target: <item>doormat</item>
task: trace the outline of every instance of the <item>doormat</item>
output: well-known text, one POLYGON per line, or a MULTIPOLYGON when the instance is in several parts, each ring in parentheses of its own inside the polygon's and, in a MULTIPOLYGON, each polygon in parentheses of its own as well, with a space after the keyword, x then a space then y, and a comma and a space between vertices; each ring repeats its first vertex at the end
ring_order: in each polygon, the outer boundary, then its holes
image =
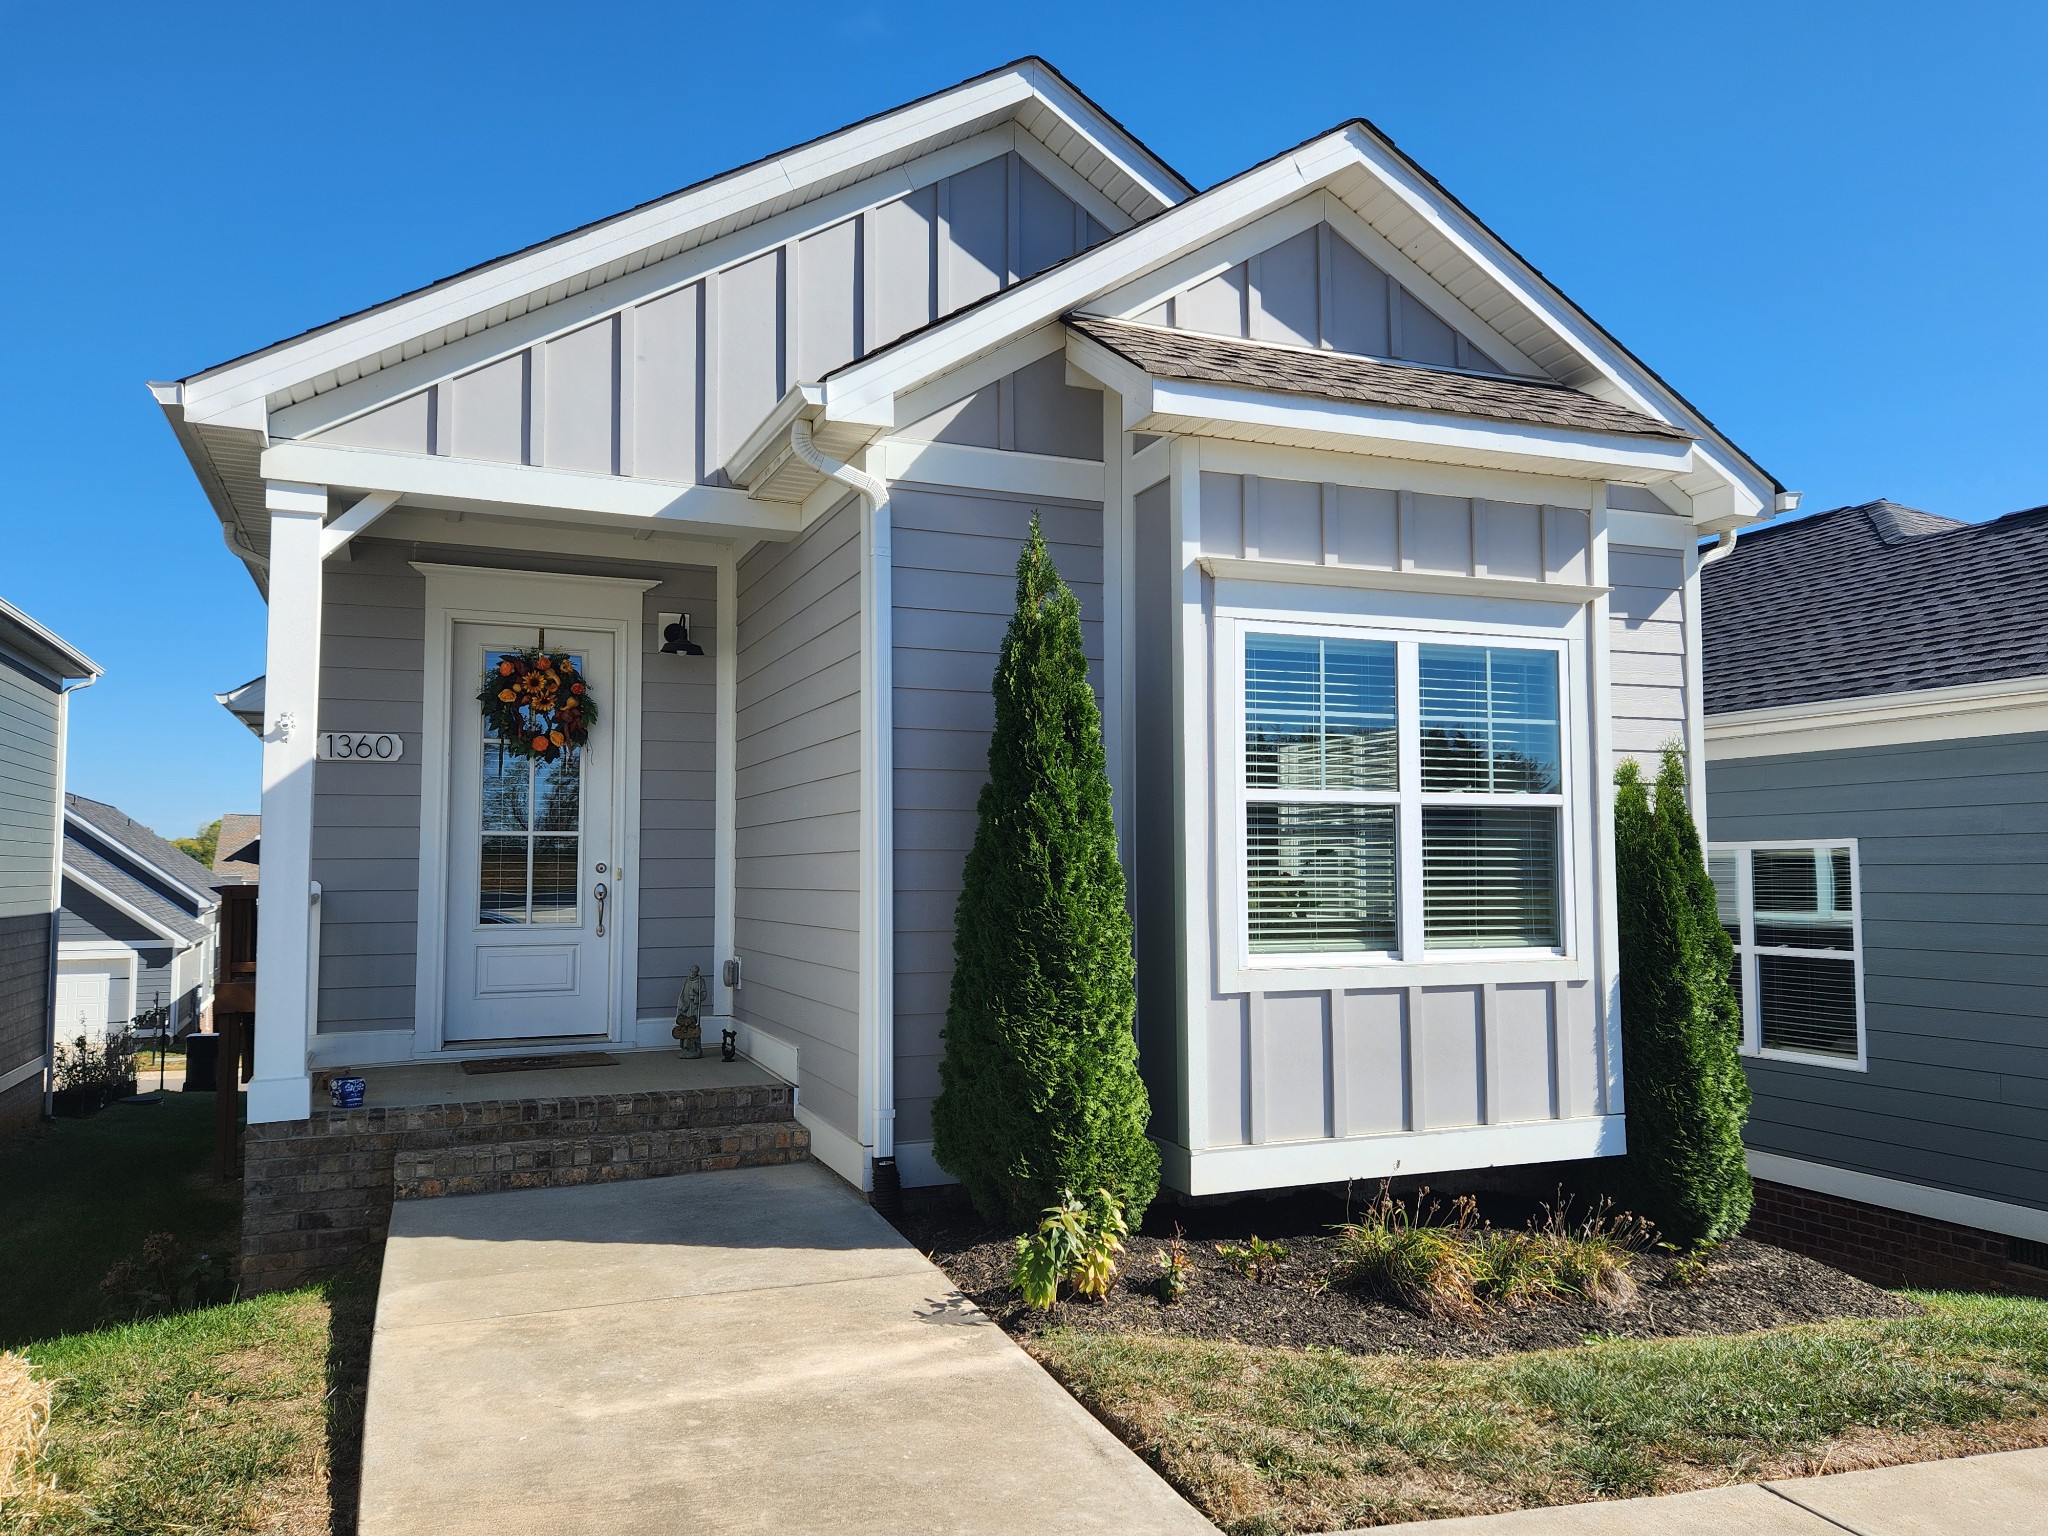
POLYGON ((475 1075, 613 1065, 617 1064, 617 1057, 597 1050, 553 1055, 535 1055, 479 1060, 464 1060, 461 1065, 464 1074, 475 1075))

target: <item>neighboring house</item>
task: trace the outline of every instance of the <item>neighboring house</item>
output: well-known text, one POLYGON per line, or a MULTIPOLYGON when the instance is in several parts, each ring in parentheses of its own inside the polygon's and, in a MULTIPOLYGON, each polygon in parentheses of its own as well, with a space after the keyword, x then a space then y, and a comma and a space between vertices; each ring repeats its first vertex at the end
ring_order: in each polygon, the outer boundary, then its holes
POLYGON ((58 1040, 99 1040, 159 1007, 168 1007, 172 1033, 182 1034, 202 1025, 212 997, 218 902, 214 873, 111 805, 73 794, 65 796, 62 903, 57 990, 58 1040))
POLYGON ((256 884, 259 878, 261 815, 246 813, 227 813, 222 817, 216 854, 211 871, 215 888, 228 884, 256 884))
POLYGON ((100 667, 6 601, 0 599, 0 1132, 34 1120, 42 1111, 49 1063, 56 964, 56 914, 59 904, 59 861, 69 693, 98 679, 100 667))
POLYGON ((1168 1185, 1193 1194, 1609 1154, 1623 1149, 1609 797, 1612 759, 1676 736, 1700 749, 1696 541, 1766 520, 1797 500, 1370 124, 1352 120, 1200 194, 1044 62, 1031 59, 154 390, 227 535, 270 603, 262 689, 264 922, 250 1116, 257 1125, 306 1122, 315 1070, 513 1050, 668 1048, 678 986, 699 965, 746 1052, 796 1083, 815 1155, 860 1187, 891 1157, 906 1184, 942 1180, 929 1147, 962 861, 972 837, 1016 552, 1035 513, 1084 609, 1137 924, 1142 1054, 1168 1185), (527 797, 482 736, 476 697, 484 665, 539 633, 580 655, 604 709, 576 794, 527 797))
POLYGON ((1878 501, 1747 534, 1705 573, 1707 785, 1712 870, 1739 953, 1754 1107, 1747 1136, 1760 1188, 1757 1231, 1891 1281, 2048 1285, 2048 507, 1973 525, 1878 501))

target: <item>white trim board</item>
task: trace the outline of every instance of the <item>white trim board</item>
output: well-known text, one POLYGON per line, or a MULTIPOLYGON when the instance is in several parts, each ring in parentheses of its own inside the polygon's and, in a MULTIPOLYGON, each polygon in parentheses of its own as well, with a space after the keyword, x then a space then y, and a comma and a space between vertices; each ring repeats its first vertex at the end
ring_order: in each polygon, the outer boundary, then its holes
POLYGON ((1709 762, 1944 741, 2048 731, 2048 677, 2035 677, 1797 704, 1710 715, 1705 719, 1706 757, 1709 762))
POLYGON ((1372 1137, 1234 1146, 1192 1150, 1162 1143, 1162 1159, 1168 1185, 1193 1195, 1231 1193, 1438 1172, 1621 1155, 1626 1150, 1624 1116, 1616 1114, 1557 1120, 1385 1135, 1372 1137))
POLYGON ((799 1101, 794 1108, 794 1118, 811 1134, 811 1157, 826 1167, 855 1189, 866 1192, 869 1188, 870 1161, 867 1148, 839 1129, 831 1125, 799 1101))
POLYGON ((45 1053, 0 1076, 0 1095, 5 1093, 25 1082, 42 1077, 49 1067, 49 1057, 45 1053))
POLYGON ((1749 1170, 1755 1178, 1980 1230, 2033 1241, 2048 1242, 2048 1211, 1752 1149, 1745 1154, 1749 1170))

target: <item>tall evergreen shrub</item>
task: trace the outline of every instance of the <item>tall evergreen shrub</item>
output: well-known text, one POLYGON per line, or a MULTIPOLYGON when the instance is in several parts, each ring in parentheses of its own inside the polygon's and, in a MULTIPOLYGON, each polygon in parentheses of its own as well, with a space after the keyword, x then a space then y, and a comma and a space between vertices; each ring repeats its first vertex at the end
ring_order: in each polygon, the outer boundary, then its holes
POLYGON ((1615 837, 1619 904, 1621 1013, 1629 1153, 1620 1174, 1634 1211, 1655 1223, 1665 1240, 1682 1246, 1716 1242, 1740 1230, 1751 1212, 1752 1190, 1740 1136, 1752 1099, 1739 1059, 1740 1009, 1730 978, 1733 947, 1718 918, 1715 894, 1686 794, 1686 774, 1676 747, 1665 747, 1653 799, 1636 762, 1627 759, 1616 772, 1615 837))
POLYGON ((1099 709, 1089 684, 1078 601, 1058 577, 1035 516, 1017 567, 1016 606, 994 674, 995 727, 956 919, 955 961, 934 1122, 934 1154, 940 1165, 960 1179, 985 1217, 1016 1222, 1033 1218, 1069 1187, 1081 1195, 1107 1187, 1136 1217, 1157 1193, 1159 1155, 1145 1133, 1149 1103, 1137 1070, 1132 932, 1114 831, 1099 709))

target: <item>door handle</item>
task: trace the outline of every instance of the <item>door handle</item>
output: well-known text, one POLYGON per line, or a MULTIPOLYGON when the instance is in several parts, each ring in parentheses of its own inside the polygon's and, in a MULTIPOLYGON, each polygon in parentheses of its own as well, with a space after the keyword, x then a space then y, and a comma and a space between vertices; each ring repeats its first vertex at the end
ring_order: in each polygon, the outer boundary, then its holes
POLYGON ((594 888, 593 895, 597 905, 597 919, 595 937, 605 937, 605 914, 609 891, 606 885, 600 881, 594 888))

